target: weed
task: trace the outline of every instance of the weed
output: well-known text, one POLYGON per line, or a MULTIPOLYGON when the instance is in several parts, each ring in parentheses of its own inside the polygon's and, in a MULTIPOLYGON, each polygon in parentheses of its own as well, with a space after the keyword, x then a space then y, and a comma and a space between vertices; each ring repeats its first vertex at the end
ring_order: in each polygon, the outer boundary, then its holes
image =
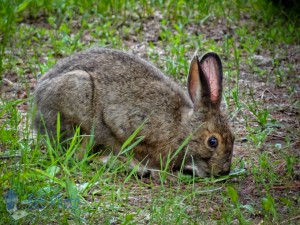
POLYGON ((278 217, 275 203, 274 199, 268 192, 266 196, 266 197, 262 199, 262 206, 263 210, 265 210, 267 217, 265 218, 274 223, 278 221, 278 217))
POLYGON ((228 186, 227 189, 227 193, 231 201, 234 205, 234 214, 229 217, 229 215, 226 215, 225 218, 224 218, 227 223, 229 223, 233 221, 235 216, 238 220, 240 225, 241 224, 249 224, 249 221, 246 220, 242 212, 242 209, 246 209, 251 212, 253 213, 254 210, 252 206, 250 205, 241 205, 239 201, 239 197, 237 192, 236 191, 232 186, 228 186))

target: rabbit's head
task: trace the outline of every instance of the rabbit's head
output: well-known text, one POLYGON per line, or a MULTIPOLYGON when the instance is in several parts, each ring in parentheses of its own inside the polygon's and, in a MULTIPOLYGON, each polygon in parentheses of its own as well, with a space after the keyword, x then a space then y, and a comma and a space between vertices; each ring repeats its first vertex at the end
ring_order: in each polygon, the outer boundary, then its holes
POLYGON ((233 147, 234 137, 230 129, 226 119, 221 112, 220 105, 222 97, 222 66, 220 58, 216 53, 211 52, 206 54, 199 60, 196 55, 191 62, 188 81, 188 88, 190 97, 194 105, 193 113, 190 118, 189 123, 193 128, 194 134, 189 143, 188 153, 185 157, 185 162, 184 171, 193 174, 196 176, 204 176, 213 175, 215 176, 228 174, 230 170, 233 147))

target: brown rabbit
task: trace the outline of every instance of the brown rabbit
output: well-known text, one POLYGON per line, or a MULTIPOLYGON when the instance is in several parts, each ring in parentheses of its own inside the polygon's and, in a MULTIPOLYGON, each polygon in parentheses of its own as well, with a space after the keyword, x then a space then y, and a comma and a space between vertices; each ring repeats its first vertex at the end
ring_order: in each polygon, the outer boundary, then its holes
POLYGON ((65 139, 74 135, 74 126, 80 126, 81 134, 94 134, 94 146, 103 145, 112 146, 114 152, 118 153, 122 144, 142 123, 146 121, 139 134, 146 137, 134 150, 135 161, 144 163, 139 172, 141 174, 161 168, 161 159, 165 163, 168 154, 173 154, 186 138, 193 132, 186 151, 181 151, 173 160, 170 169, 174 171, 180 169, 183 164, 183 170, 196 176, 221 175, 228 174, 230 170, 234 139, 233 135, 220 109, 222 94, 222 65, 219 56, 212 52, 205 54, 200 60, 195 56, 190 65, 188 81, 188 94, 177 84, 152 65, 137 56, 128 54, 117 50, 95 48, 75 54, 63 60, 41 77, 37 85, 35 94, 37 109, 35 120, 35 127, 42 132, 47 130, 49 134, 56 135, 57 114, 60 113, 61 130, 65 139))

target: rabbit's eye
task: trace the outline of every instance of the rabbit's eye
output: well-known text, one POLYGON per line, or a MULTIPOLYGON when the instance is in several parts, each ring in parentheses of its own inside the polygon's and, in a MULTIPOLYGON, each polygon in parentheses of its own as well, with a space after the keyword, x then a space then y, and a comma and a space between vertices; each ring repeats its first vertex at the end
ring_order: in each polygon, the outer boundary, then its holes
POLYGON ((208 145, 213 148, 216 148, 218 145, 218 141, 216 137, 213 136, 209 138, 208 141, 208 145))

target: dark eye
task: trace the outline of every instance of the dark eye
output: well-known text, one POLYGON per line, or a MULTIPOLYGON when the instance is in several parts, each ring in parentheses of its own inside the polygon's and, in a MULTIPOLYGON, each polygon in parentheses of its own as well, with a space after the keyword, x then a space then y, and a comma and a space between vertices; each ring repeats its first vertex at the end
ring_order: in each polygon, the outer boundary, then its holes
POLYGON ((216 137, 213 136, 209 138, 208 141, 208 145, 213 148, 216 148, 218 145, 218 141, 216 137))

